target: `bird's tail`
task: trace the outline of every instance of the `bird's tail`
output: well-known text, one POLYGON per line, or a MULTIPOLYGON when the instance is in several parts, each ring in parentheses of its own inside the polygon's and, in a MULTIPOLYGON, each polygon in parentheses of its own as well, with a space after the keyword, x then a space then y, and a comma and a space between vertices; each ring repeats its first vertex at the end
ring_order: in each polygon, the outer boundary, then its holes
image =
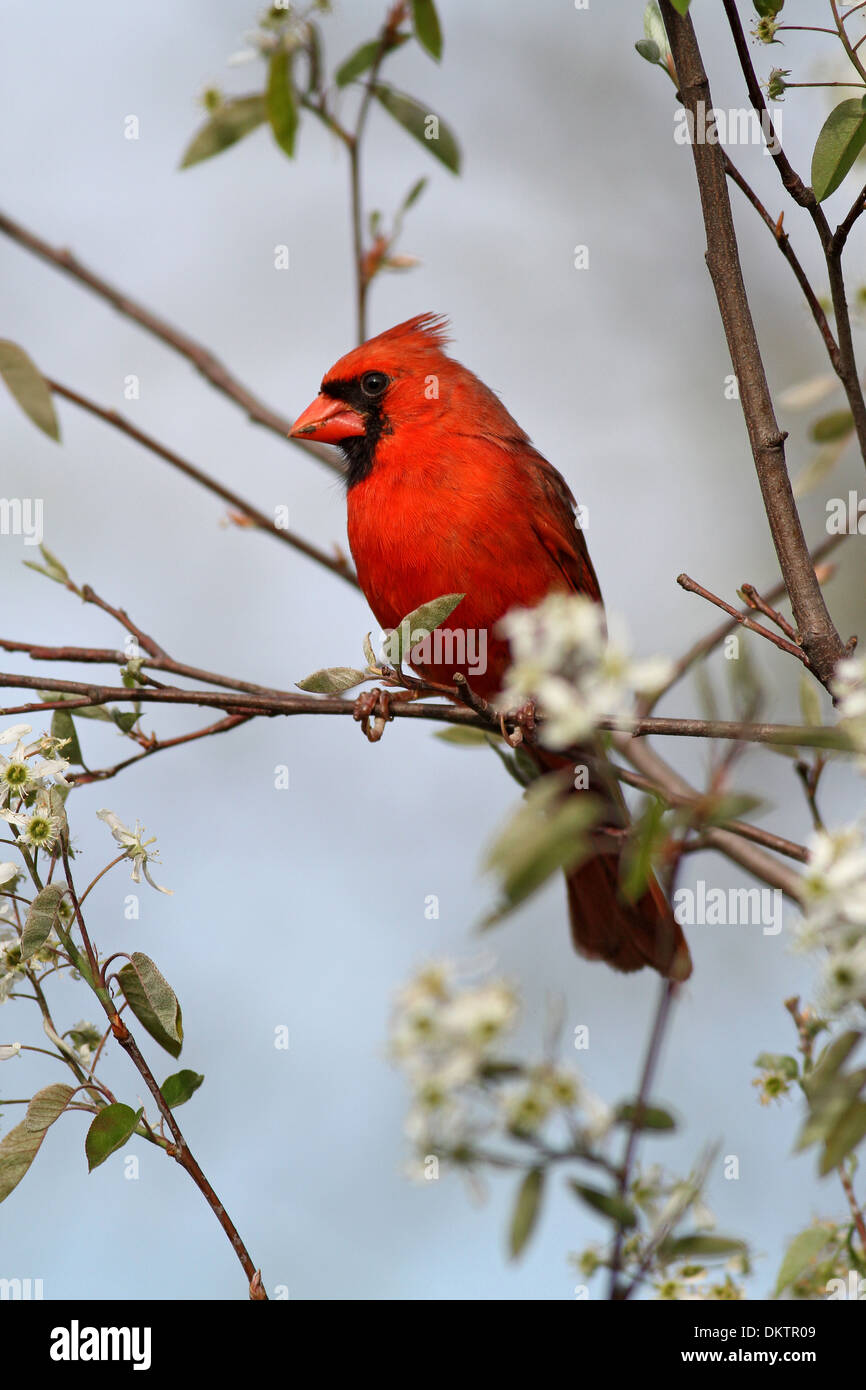
POLYGON ((692 963, 685 937, 657 880, 651 876, 646 891, 632 904, 622 896, 619 885, 619 856, 615 853, 599 853, 579 865, 566 878, 572 937, 577 951, 588 959, 604 961, 618 971, 631 972, 650 966, 666 977, 684 981, 692 973, 692 963))
MULTIPOLYGON (((572 938, 577 951, 587 959, 603 961, 621 972, 632 972, 649 965, 666 978, 685 980, 692 972, 691 956, 683 932, 659 883, 651 873, 643 894, 632 903, 622 894, 620 883, 620 848, 614 841, 610 849, 594 853, 567 873, 566 878, 572 938)), ((602 823, 620 830, 629 823, 625 802, 614 779, 604 778, 603 798, 605 807, 602 823)), ((568 760, 537 748, 532 749, 533 759, 545 770, 562 769, 568 760)))

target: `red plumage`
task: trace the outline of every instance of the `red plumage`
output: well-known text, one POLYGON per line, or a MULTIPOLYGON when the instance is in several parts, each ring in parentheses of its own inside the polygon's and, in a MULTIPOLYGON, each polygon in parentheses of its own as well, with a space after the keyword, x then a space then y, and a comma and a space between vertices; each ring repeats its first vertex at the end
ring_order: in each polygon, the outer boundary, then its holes
MULTIPOLYGON (((445 320, 426 313, 402 323, 344 355, 325 375, 320 396, 296 422, 293 434, 342 444, 348 463, 348 535, 361 587, 381 627, 394 628, 407 613, 442 594, 460 592, 466 595, 454 614, 455 628, 487 633, 487 669, 482 675, 455 661, 424 666, 423 675, 450 685, 456 670, 462 670, 478 693, 488 698, 500 691, 509 657, 507 643, 495 632, 500 619, 514 606, 533 607, 552 591, 574 592, 601 602, 600 588, 575 513, 573 496, 560 474, 542 457, 496 395, 471 372, 445 354, 445 320)), ((654 881, 637 904, 626 903, 618 893, 616 854, 597 854, 569 876, 569 901, 575 945, 583 954, 628 971, 647 965, 684 979, 691 970, 688 949, 660 888, 654 881)), ((609 800, 610 823, 623 824, 624 802, 609 800)), ((537 760, 546 768, 565 765, 565 759, 538 751, 537 760)))

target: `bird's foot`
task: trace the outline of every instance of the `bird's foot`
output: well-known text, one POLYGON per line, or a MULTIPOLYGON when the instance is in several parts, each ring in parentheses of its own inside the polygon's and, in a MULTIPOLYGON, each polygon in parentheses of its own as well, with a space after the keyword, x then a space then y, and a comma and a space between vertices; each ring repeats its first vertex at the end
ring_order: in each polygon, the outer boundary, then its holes
POLYGON ((379 741, 384 733, 385 724, 395 718, 391 707, 396 703, 405 703, 418 698, 424 692, 400 689, 391 690, 375 687, 370 690, 362 692, 354 701, 353 719, 361 724, 362 731, 367 739, 372 743, 379 741))
POLYGON ((514 711, 503 712, 500 716, 500 727, 503 738, 512 748, 516 748, 526 739, 533 742, 536 729, 536 709, 535 702, 531 700, 514 711), (510 731, 506 725, 510 723, 512 727, 510 731))

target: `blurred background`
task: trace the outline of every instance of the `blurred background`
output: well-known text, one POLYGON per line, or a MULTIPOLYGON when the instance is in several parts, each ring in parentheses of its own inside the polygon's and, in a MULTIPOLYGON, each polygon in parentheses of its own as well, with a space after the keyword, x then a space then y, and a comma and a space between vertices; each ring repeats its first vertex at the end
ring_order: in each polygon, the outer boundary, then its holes
MULTIPOLYGON (((94 813, 104 805, 159 837, 169 898, 141 889, 141 921, 124 921, 127 869, 115 870, 91 895, 91 924, 102 950, 143 949, 156 960, 182 999, 187 1039, 180 1064, 207 1076, 181 1117, 188 1138, 272 1289, 303 1299, 571 1299, 577 1279, 567 1255, 604 1236, 605 1226, 556 1185, 528 1253, 515 1267, 504 1253, 514 1179, 492 1183, 485 1202, 472 1202, 457 1177, 416 1187, 404 1177, 406 1088, 385 1055, 393 993, 426 960, 490 957, 524 994, 521 1047, 539 1051, 552 1000, 562 999, 567 1031, 588 1024, 591 1048, 574 1056, 590 1086, 612 1103, 634 1092, 657 981, 616 975, 572 955, 559 882, 482 942, 475 930, 495 891, 478 869, 484 845, 515 803, 516 790, 492 755, 445 747, 427 726, 399 722, 372 748, 348 719, 269 720, 153 758, 109 783, 75 792, 72 819, 84 882, 110 858, 114 844, 94 813), (290 789, 274 790, 278 764, 289 767, 290 789), (439 920, 425 918, 426 895, 439 895, 439 920), (273 1047, 278 1026, 289 1028, 289 1051, 273 1047)), ((738 403, 724 397, 729 364, 707 270, 691 153, 674 142, 674 88, 632 48, 642 33, 642 5, 440 3, 446 51, 440 68, 412 44, 389 60, 390 79, 449 120, 464 147, 464 174, 455 179, 381 111, 373 109, 364 166, 367 206, 390 212, 422 173, 431 184, 408 219, 400 250, 420 257, 420 269, 381 277, 371 293, 372 332, 426 309, 452 317, 455 355, 495 388, 589 510, 588 540, 610 610, 624 616, 638 652, 678 654, 719 616, 674 583, 681 569, 730 599, 743 580, 768 588, 778 577, 738 403), (575 246, 589 247, 589 269, 574 269, 575 246)), ((233 94, 262 87, 260 70, 226 68, 258 16, 249 0, 42 9, 10 0, 2 8, 3 210, 202 340, 274 407, 293 415, 309 402, 325 369, 354 342, 346 163, 338 144, 308 116, 290 164, 265 128, 218 158, 180 173, 179 158, 203 116, 196 97, 213 82, 233 94), (274 270, 274 245, 290 247, 291 269, 274 270), (140 139, 123 138, 128 115, 139 117, 140 139)), ((2 495, 45 499, 45 540, 74 576, 128 611, 178 659, 284 688, 320 665, 356 663, 371 618, 360 594, 286 547, 226 524, 222 505, 131 441, 60 401, 63 445, 51 444, 0 391, 2 495)), ((708 1190, 722 1232, 748 1237, 757 1256, 751 1296, 771 1289, 785 1242, 815 1214, 843 1215, 839 1184, 817 1179, 814 1154, 792 1157, 797 1106, 760 1110, 751 1084, 756 1053, 794 1048, 783 998, 810 993, 814 970, 779 937, 741 926, 691 929, 695 968, 669 1033, 655 1095, 682 1118, 677 1135, 647 1141, 642 1156, 685 1172, 707 1142, 721 1145, 708 1190), (723 1179, 723 1156, 739 1157, 739 1180, 723 1179)), ((180 359, 71 280, 2 238, 2 336, 22 344, 44 372, 125 415, 267 510, 286 503, 293 527, 325 547, 345 544, 344 497, 333 474, 251 423, 180 359), (140 377, 140 400, 123 399, 127 375, 140 377)), ((43 1278, 45 1297, 243 1297, 242 1277, 217 1222, 181 1171, 141 1144, 139 1180, 125 1181, 120 1155, 86 1176, 83 1117, 70 1114, 50 1131, 35 1165, 2 1210, 2 1276, 43 1278)), ((771 237, 734 193, 745 270, 772 386, 783 389, 826 369, 818 335, 771 237)), ((0 537, 2 634, 23 640, 116 646, 113 622, 21 565, 35 554, 16 536, 0 537)), ((738 766, 738 783, 767 797, 766 825, 802 840, 809 823, 790 762, 754 752, 738 766)), ((742 107, 745 95, 720 13, 698 0, 693 10, 719 107, 742 107)), ((770 159, 754 147, 736 157, 788 231, 824 293, 811 225, 785 204, 770 159)), ((847 543, 828 597, 843 636, 863 622, 863 543, 847 543)), ((826 100, 812 91, 789 94, 782 133, 793 162, 805 175, 826 100)), ((324 19, 330 68, 377 30, 384 6, 361 0, 324 19)), ((767 716, 797 720, 797 670, 767 646, 754 653, 768 690, 767 716)), ((810 542, 823 540, 826 495, 845 496, 863 477, 852 453, 802 506, 810 542)), ((2 1068, 3 1092, 23 1096, 58 1077, 47 1059, 27 1053, 2 1068)), ((832 824, 860 813, 857 781, 840 767, 827 774, 824 805, 832 824)), ((719 856, 691 856, 682 881, 726 888, 745 879, 719 856)), ((133 752, 108 725, 80 726, 92 767, 133 752)), ((0 1014, 2 1041, 42 1042, 31 1005, 7 1003, 0 1014)), ((754 53, 762 80, 775 63, 805 73, 816 47, 790 42, 754 53)), ((707 753, 699 742, 666 740, 663 751, 693 780, 705 774, 707 753)), ((84 987, 54 985, 54 1014, 70 1028, 90 1005, 84 987)), ((781 412, 795 472, 812 458, 804 416, 781 412)), ((132 1104, 139 1080, 124 1058, 110 1057, 105 1078, 132 1104)), ((164 736, 193 727, 196 715, 159 710, 143 722, 164 736)), ((684 683, 659 712, 697 714, 695 691, 684 683)), ((831 221, 847 211, 857 174, 830 203, 831 221)), ((160 1077, 177 1068, 152 1044, 146 1050, 160 1077)), ((847 255, 855 283, 864 245, 857 233, 847 255)), ((4 670, 38 670, 22 658, 4 658, 4 670)), ((792 0, 790 21, 815 8, 792 0)), ((724 697, 725 662, 712 666, 724 697)))

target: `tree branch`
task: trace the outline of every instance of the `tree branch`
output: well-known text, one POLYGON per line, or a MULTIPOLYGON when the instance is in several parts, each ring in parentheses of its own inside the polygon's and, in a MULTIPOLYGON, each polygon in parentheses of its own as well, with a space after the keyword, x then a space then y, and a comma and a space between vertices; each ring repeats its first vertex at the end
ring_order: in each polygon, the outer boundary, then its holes
MULTIPOLYGON (((814 572, 793 495, 785 461, 784 437, 777 424, 743 279, 721 147, 694 138, 692 148, 707 238, 707 259, 736 376, 760 488, 780 566, 791 602, 801 643, 816 677, 827 687, 845 648, 832 622, 814 572)), ((698 103, 703 102, 705 111, 713 108, 709 84, 690 18, 680 16, 668 0, 661 0, 661 8, 680 85, 680 96, 696 130, 698 103)))
MULTIPOLYGON (((272 409, 239 381, 212 352, 183 331, 175 327, 86 267, 68 250, 54 247, 4 214, 0 212, 0 232, 31 252, 85 285, 123 315, 136 323, 189 361, 212 386, 237 404, 253 422, 263 426, 286 440, 294 422, 272 409)), ((343 470, 338 456, 328 449, 311 441, 292 439, 290 443, 303 449, 333 471, 342 474, 343 470)))
POLYGON ((357 580, 346 559, 329 555, 293 531, 276 526, 274 520, 199 468, 128 421, 116 411, 99 405, 90 399, 50 378, 45 378, 50 390, 123 433, 226 502, 253 522, 257 528, 279 539, 357 587, 357 580))

